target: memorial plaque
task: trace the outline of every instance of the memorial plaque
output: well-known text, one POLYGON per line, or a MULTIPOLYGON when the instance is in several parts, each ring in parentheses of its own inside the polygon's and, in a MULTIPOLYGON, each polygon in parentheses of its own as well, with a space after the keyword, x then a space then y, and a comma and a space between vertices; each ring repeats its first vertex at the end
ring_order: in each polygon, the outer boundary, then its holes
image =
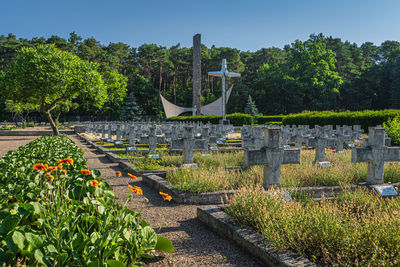
POLYGON ((223 142, 219 140, 219 141, 216 142, 216 144, 221 145, 223 144, 223 142))
POLYGON ((107 139, 107 141, 105 142, 110 143, 114 143, 114 140, 112 139, 107 139))
POLYGON ((182 164, 182 168, 185 169, 198 169, 199 167, 197 163, 189 163, 187 164, 182 164))
POLYGON ((132 152, 137 151, 137 147, 127 147, 126 150, 128 152, 132 152))
POLYGON ((283 145, 283 148, 286 149, 291 149, 291 146, 289 145, 283 145))
POLYGON ((160 158, 159 154, 149 154, 148 157, 150 159, 159 159, 160 158))
POLYGON ((321 161, 323 162, 318 162, 318 166, 321 168, 327 168, 331 167, 331 162, 327 161, 321 161))
POLYGON ((391 185, 372 185, 374 186, 370 186, 374 189, 375 193, 376 193, 383 197, 391 197, 398 196, 398 193, 395 188, 391 185))
POLYGON ((218 147, 215 146, 211 146, 210 149, 212 151, 218 151, 219 150, 218 147))

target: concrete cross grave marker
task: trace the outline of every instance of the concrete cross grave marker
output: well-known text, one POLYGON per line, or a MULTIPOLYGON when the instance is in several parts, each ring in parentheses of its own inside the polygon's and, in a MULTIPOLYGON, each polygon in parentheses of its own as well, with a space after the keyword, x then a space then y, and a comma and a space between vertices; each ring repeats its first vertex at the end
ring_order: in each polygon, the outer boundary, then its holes
POLYGON ((183 167, 186 168, 198 168, 198 164, 193 163, 193 151, 195 143, 194 139, 194 135, 193 126, 184 126, 183 129, 184 133, 183 134, 183 167))
POLYGON ((245 166, 260 165, 264 165, 264 173, 263 186, 266 190, 273 185, 279 187, 281 186, 280 175, 281 177, 281 164, 300 164, 300 149, 285 149, 279 145, 280 143, 282 132, 281 128, 264 128, 264 146, 259 150, 244 150, 244 162, 245 166))
MULTIPOLYGON (((368 162, 367 181, 367 185, 380 185, 384 184, 384 169, 385 161, 400 161, 400 147, 389 147, 385 146, 385 129, 378 127, 370 127, 369 132, 368 141, 365 147, 352 149, 351 162, 355 163, 360 162, 368 162)), ((382 190, 382 192, 387 192, 390 190, 382 190)), ((393 193, 395 192, 391 190, 393 193)))
POLYGON ((149 134, 148 138, 149 142, 149 154, 155 154, 156 152, 157 143, 156 128, 155 126, 149 126, 149 134))
POLYGON ((116 129, 116 141, 114 143, 115 146, 120 148, 125 146, 124 145, 122 139, 121 124, 117 124, 116 129))
POLYGON ((333 139, 325 136, 325 128, 323 127, 315 126, 317 131, 315 139, 316 140, 315 149, 315 157, 314 164, 318 163, 321 168, 329 167, 331 166, 330 162, 326 161, 325 160, 325 150, 328 141, 333 141, 333 139))

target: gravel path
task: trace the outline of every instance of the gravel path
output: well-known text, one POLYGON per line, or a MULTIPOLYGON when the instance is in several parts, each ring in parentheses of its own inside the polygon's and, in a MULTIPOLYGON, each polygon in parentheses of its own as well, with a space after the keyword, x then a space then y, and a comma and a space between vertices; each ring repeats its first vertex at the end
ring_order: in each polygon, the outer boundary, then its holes
POLYGON ((131 192, 127 186, 129 184, 138 186, 143 189, 143 196, 134 195, 133 200, 128 203, 128 208, 141 212, 145 220, 154 228, 159 229, 160 235, 164 236, 171 240, 175 248, 175 253, 170 254, 166 253, 162 253, 148 263, 149 266, 257 266, 262 266, 250 255, 242 251, 236 246, 211 231, 196 218, 196 206, 192 205, 179 205, 173 202, 163 201, 161 196, 143 182, 140 177, 136 180, 129 178, 124 170, 118 167, 118 164, 112 163, 102 154, 93 149, 91 149, 78 139, 76 135, 68 136, 80 147, 85 151, 84 155, 88 162, 88 169, 98 169, 106 180, 112 187, 121 204, 125 201, 131 192), (122 177, 115 177, 115 171, 122 171, 122 177), (148 202, 144 201, 146 196, 148 202))

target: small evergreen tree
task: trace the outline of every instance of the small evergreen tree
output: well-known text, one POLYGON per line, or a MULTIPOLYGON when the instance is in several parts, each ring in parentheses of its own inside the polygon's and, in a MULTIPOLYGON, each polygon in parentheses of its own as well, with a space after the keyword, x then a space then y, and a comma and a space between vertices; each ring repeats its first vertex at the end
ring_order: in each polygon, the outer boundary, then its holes
POLYGON ((138 121, 142 119, 143 111, 141 107, 137 104, 136 98, 133 92, 132 92, 128 95, 127 99, 124 104, 122 110, 122 120, 133 121, 138 121))
POLYGON ((259 113, 258 108, 257 108, 255 103, 252 99, 251 95, 248 95, 248 99, 245 109, 244 113, 245 112, 246 114, 253 115, 251 116, 259 115, 259 113))

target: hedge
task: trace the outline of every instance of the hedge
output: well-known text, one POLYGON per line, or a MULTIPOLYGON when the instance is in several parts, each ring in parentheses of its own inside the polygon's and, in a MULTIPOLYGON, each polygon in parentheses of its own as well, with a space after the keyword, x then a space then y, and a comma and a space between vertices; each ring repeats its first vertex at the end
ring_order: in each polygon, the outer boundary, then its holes
MULTIPOLYGON (((222 118, 222 116, 210 115, 204 115, 200 116, 185 116, 171 117, 166 119, 166 121, 176 121, 197 122, 201 122, 205 124, 209 122, 213 124, 218 124, 219 122, 222 118)), ((251 115, 239 113, 233 113, 226 116, 229 121, 235 126, 249 125, 253 124, 253 118, 251 115)))
POLYGON ((380 125, 392 118, 400 115, 400 110, 393 110, 386 110, 374 111, 370 110, 353 112, 348 111, 344 112, 334 112, 330 111, 316 112, 306 111, 301 113, 293 114, 288 115, 284 117, 282 121, 284 125, 310 125, 311 128, 317 125, 323 126, 324 125, 360 125, 366 132, 368 129, 368 127, 380 125))
POLYGON ((280 115, 264 116, 260 115, 258 116, 254 116, 254 123, 259 124, 266 124, 270 122, 281 122, 282 120, 285 116, 284 115, 280 115))

